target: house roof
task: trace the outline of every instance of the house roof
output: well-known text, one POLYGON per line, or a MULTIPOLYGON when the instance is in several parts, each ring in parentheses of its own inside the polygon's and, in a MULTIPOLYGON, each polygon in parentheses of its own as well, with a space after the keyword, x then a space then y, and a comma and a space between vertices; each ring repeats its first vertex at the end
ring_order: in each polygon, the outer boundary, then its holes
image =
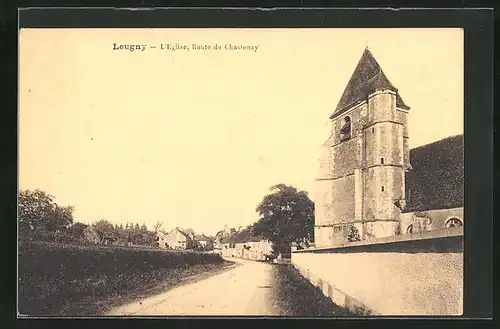
POLYGON ((458 207, 463 207, 464 199, 464 156, 463 135, 457 135, 429 144, 419 147, 410 150, 410 161, 412 169, 406 173, 405 177, 406 193, 406 206, 404 212, 421 211, 437 209, 446 209, 458 207))
POLYGON ((226 243, 238 243, 255 242, 262 241, 260 237, 254 235, 250 227, 246 227, 248 228, 243 229, 240 231, 233 234, 228 237, 223 237, 221 243, 225 244, 226 243))
POLYGON ((238 243, 253 242, 257 242, 261 240, 261 239, 253 235, 250 229, 245 229, 234 235, 233 243, 238 243))
POLYGON ((206 236, 203 234, 199 235, 197 235, 195 236, 196 240, 201 241, 207 241, 209 242, 213 240, 211 238, 206 236))
POLYGON ((178 227, 174 229, 170 232, 169 233, 169 234, 174 231, 176 231, 176 230, 187 238, 190 238, 190 235, 184 231, 180 229, 178 227))
POLYGON ((236 233, 236 230, 233 228, 226 228, 222 230, 221 230, 216 233, 215 238, 222 238, 230 236, 236 233))
POLYGON ((330 120, 339 115, 358 103, 367 99, 369 94, 376 90, 385 89, 389 89, 396 92, 396 106, 405 109, 409 109, 397 91, 397 90, 388 79, 375 59, 370 51, 366 48, 351 77, 340 99, 334 112, 330 117, 330 120))

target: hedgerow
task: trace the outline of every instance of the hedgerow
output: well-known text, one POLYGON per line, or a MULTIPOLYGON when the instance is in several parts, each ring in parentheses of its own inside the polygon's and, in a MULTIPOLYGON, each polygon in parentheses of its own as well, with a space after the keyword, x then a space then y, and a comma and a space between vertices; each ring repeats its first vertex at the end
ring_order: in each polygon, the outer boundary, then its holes
POLYGON ((173 276, 184 270, 197 265, 222 264, 223 260, 218 254, 198 253, 186 251, 167 251, 151 249, 136 249, 120 247, 67 245, 28 240, 20 240, 18 269, 19 279, 18 291, 19 313, 36 316, 45 315, 58 315, 62 309, 84 300, 92 301, 103 297, 122 294, 126 294, 131 291, 147 287, 173 276))

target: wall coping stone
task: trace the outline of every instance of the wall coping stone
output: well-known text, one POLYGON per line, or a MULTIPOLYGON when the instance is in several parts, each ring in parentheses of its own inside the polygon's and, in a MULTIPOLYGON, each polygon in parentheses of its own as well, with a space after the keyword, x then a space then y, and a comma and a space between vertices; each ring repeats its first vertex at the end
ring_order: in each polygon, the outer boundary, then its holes
POLYGON ((383 245, 398 244, 406 242, 430 240, 434 240, 459 237, 463 237, 463 232, 464 226, 456 227, 436 230, 426 231, 418 233, 400 235, 381 238, 338 244, 330 247, 312 248, 292 251, 293 254, 298 253, 330 252, 328 251, 336 252, 355 247, 372 246, 383 245))

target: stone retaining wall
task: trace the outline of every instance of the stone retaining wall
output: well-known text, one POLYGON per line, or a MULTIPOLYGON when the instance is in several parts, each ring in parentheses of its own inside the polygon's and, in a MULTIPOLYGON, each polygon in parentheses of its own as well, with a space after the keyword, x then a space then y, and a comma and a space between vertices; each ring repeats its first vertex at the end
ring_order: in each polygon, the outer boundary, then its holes
POLYGON ((368 315, 461 315, 463 310, 463 227, 440 230, 341 245, 333 248, 311 249, 292 252, 292 262, 302 275, 319 288, 339 306, 346 307, 353 312, 368 315))

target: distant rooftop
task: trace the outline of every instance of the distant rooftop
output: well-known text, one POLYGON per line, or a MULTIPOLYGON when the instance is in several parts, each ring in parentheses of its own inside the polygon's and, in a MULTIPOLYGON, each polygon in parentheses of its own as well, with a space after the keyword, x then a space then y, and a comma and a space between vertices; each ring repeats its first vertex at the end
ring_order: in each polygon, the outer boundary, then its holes
POLYGON ((253 242, 257 242, 262 240, 261 238, 252 234, 251 228, 247 227, 238 232, 236 232, 229 236, 226 236, 222 237, 221 242, 222 244, 229 243, 240 243, 253 242))

